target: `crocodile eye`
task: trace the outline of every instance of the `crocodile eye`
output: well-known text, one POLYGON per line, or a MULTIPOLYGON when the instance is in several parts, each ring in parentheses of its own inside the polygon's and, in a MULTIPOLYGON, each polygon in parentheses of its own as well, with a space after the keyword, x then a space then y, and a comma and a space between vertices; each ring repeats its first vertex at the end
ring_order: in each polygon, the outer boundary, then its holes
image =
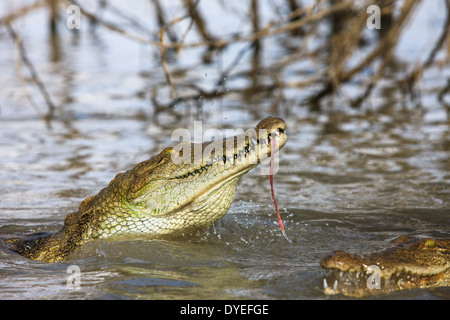
MULTIPOLYGON (((165 151, 164 156, 168 158, 171 157, 172 149, 169 149, 165 151)), ((182 149, 180 152, 180 153, 182 157, 182 149)))
POLYGON ((278 128, 277 131, 279 134, 284 134, 285 130, 281 128, 278 128))
POLYGON ((434 248, 435 246, 435 241, 431 239, 427 239, 429 240, 426 240, 425 244, 425 248, 434 248))

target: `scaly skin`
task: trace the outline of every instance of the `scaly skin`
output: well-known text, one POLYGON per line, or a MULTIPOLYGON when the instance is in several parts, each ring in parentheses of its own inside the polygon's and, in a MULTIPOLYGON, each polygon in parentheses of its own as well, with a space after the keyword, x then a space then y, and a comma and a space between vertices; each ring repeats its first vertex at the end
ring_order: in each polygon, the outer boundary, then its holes
POLYGON ((186 231, 208 226, 223 217, 229 209, 234 198, 235 190, 240 178, 271 154, 269 139, 275 139, 277 148, 274 152, 283 147, 287 140, 285 121, 278 118, 268 117, 260 122, 255 129, 239 135, 221 140, 199 144, 182 143, 165 149, 159 154, 139 164, 131 170, 119 174, 103 189, 95 196, 87 198, 80 204, 78 212, 70 214, 65 219, 63 228, 59 232, 49 235, 35 234, 26 238, 15 238, 4 241, 6 246, 24 256, 36 260, 51 262, 66 260, 69 254, 90 240, 128 234, 144 234, 156 237, 179 235, 186 231))
POLYGON ((361 297, 371 295, 384 294, 406 289, 450 286, 450 240, 401 236, 395 242, 394 246, 384 251, 361 256, 341 251, 335 251, 320 261, 321 266, 327 270, 327 275, 324 281, 324 294, 342 294, 350 296, 361 297))

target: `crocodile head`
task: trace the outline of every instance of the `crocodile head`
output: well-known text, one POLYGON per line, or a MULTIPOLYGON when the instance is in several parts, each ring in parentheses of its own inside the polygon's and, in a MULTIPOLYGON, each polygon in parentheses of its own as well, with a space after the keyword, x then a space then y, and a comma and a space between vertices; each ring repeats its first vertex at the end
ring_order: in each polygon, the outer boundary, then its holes
POLYGON ((333 252, 320 261, 321 266, 328 271, 323 283, 325 294, 341 294, 359 297, 370 295, 389 293, 399 290, 418 288, 424 288, 444 286, 450 286, 450 240, 401 236, 395 240, 394 246, 383 251, 362 256, 340 251, 333 252))
MULTIPOLYGON (((117 176, 106 189, 108 191, 99 194, 103 199, 94 200, 93 203, 115 202, 106 200, 112 196, 115 199, 120 198, 120 205, 113 210, 108 210, 107 214, 99 215, 97 226, 91 230, 96 237, 106 237, 110 235, 134 232, 156 235, 180 234, 189 229, 207 226, 220 219, 230 208, 237 184, 242 176, 271 154, 270 140, 274 138, 277 151, 287 142, 286 123, 280 118, 268 117, 260 122, 256 127, 236 136, 205 143, 193 143, 183 142, 173 147, 166 148, 158 155, 141 163, 131 170, 117 176)), ((82 204, 80 211, 85 211, 82 204)))

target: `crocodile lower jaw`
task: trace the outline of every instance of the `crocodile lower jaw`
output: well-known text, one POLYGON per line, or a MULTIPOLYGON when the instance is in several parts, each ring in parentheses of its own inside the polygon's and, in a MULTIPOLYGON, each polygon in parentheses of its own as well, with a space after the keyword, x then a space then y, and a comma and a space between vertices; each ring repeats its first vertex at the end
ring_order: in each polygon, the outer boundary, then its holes
POLYGON ((342 294, 347 296, 360 297, 371 295, 387 294, 396 291, 417 288, 424 288, 440 286, 442 282, 446 282, 450 275, 450 270, 446 270, 432 275, 423 275, 413 274, 406 272, 399 272, 393 273, 387 278, 381 274, 377 274, 377 271, 373 269, 366 269, 366 271, 343 271, 333 268, 326 270, 326 275, 323 281, 323 292, 328 295, 342 294))

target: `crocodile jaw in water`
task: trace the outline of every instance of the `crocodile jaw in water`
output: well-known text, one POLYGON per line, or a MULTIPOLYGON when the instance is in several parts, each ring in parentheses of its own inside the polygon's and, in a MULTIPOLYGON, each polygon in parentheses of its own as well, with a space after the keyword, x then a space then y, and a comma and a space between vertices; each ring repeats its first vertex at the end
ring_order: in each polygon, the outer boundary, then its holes
POLYGON ((173 235, 178 236, 189 230, 210 225, 224 216, 229 209, 233 200, 237 184, 242 176, 271 154, 270 139, 274 139, 276 148, 275 152, 283 147, 287 141, 285 121, 278 118, 268 117, 260 122, 254 130, 249 130, 243 134, 216 141, 199 144, 183 142, 172 148, 166 148, 159 154, 139 164, 134 168, 126 172, 118 174, 110 183, 95 196, 87 198, 80 204, 78 212, 70 214, 65 219, 63 228, 57 233, 48 235, 36 234, 26 237, 8 239, 2 242, 10 249, 26 257, 40 261, 53 262, 65 260, 69 254, 88 241, 94 239, 127 234, 143 234, 155 237, 173 235))
POLYGON ((395 246, 384 251, 363 256, 352 254, 342 251, 335 251, 321 260, 321 266, 328 271, 323 281, 324 293, 329 295, 338 294, 359 297, 370 295, 384 294, 406 289, 450 286, 450 240, 400 236, 395 242, 395 246))

